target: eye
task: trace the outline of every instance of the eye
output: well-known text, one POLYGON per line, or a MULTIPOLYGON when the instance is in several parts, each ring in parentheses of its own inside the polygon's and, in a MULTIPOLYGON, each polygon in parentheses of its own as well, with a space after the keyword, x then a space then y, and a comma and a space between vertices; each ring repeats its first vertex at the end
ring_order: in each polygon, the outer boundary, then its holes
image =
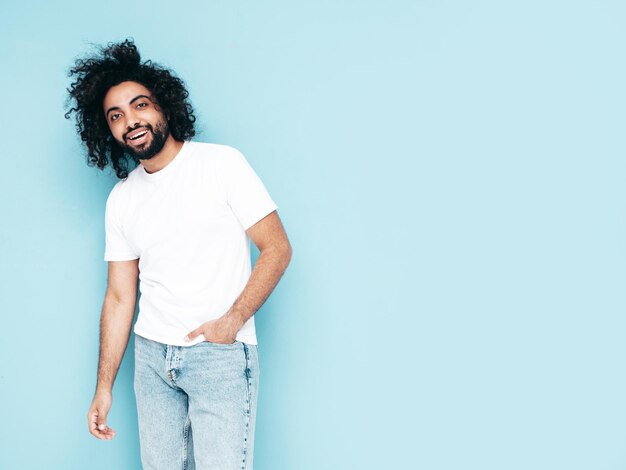
POLYGON ((117 120, 119 118, 120 114, 118 113, 114 113, 110 115, 110 120, 113 121, 117 120))
POLYGON ((142 108, 148 106, 148 104, 144 102, 142 102, 138 104, 137 107, 138 108, 142 108))

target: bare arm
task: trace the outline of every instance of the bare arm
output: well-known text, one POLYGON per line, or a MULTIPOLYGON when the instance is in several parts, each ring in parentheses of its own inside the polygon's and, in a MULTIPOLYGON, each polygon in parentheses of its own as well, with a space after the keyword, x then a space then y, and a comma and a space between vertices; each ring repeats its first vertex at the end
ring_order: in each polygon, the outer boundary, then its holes
POLYGON ((106 418, 112 402, 112 388, 128 342, 133 318, 137 294, 138 260, 109 262, 108 279, 108 285, 102 309, 100 327, 100 348, 97 384, 94 398, 88 413, 89 430, 96 438, 109 440, 114 437, 116 431, 106 426, 106 418))
POLYGON ((276 286, 290 262, 292 252, 291 247, 277 212, 274 211, 248 229, 247 233, 258 248, 260 253, 250 277, 243 291, 226 314, 216 320, 212 320, 203 324, 188 335, 187 339, 192 340, 202 333, 207 341, 218 343, 233 343, 237 333, 248 319, 260 308, 276 286))

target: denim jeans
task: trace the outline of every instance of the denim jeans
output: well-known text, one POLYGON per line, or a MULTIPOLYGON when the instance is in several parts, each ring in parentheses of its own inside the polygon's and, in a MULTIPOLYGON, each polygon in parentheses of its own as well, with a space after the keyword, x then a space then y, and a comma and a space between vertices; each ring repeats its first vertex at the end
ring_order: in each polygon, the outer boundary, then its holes
POLYGON ((135 335, 135 380, 134 385, 137 403, 142 466, 144 470, 252 470, 253 463, 254 434, 259 371, 257 346, 238 342, 231 344, 220 344, 204 342, 188 347, 167 345, 135 335))

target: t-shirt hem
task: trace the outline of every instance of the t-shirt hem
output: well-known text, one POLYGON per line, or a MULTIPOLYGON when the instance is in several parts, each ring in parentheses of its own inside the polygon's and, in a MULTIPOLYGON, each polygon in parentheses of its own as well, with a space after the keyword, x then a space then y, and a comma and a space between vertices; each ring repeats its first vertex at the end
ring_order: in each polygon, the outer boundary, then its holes
POLYGON ((115 254, 105 254, 104 259, 104 261, 128 261, 138 259, 140 257, 134 254, 117 254, 113 253, 115 254))
POLYGON ((263 210, 258 212, 256 216, 248 220, 244 225, 244 229, 247 230, 265 217, 278 209, 277 205, 274 202, 273 204, 266 206, 263 210))
MULTIPOLYGON (((134 333, 137 335, 149 340, 155 341, 163 344, 177 346, 193 346, 202 342, 205 341, 203 336, 200 336, 189 342, 185 341, 184 338, 178 339, 168 338, 147 333, 138 328, 134 328, 134 333)), ((251 345, 258 345, 256 335, 243 334, 239 334, 235 337, 237 341, 251 345)))

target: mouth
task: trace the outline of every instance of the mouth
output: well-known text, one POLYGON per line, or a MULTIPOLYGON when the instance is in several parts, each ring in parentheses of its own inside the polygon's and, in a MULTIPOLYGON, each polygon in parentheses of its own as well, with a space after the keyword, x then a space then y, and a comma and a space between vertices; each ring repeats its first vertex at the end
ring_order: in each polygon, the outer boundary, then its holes
POLYGON ((143 129, 139 131, 132 134, 127 135, 126 140, 126 141, 131 143, 133 145, 139 145, 145 143, 147 140, 149 132, 147 129, 143 129))

